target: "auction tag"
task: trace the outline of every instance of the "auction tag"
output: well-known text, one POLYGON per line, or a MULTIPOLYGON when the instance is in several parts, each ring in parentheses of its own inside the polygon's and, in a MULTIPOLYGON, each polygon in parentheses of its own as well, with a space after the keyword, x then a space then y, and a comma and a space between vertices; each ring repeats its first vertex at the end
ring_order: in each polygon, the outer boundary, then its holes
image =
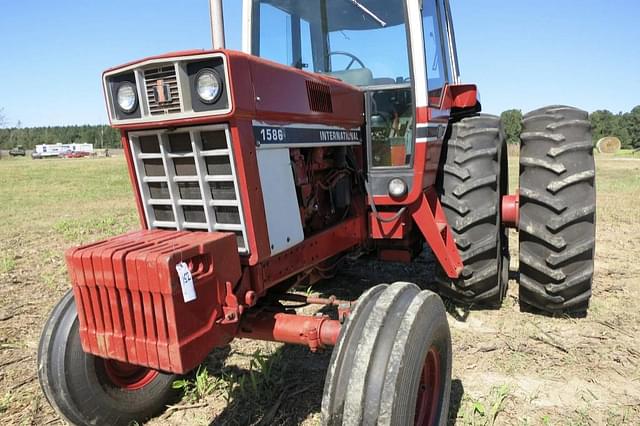
POLYGON ((184 302, 187 303, 196 299, 195 287, 193 277, 189 268, 187 264, 183 262, 176 265, 176 269, 180 280, 183 297, 184 302))

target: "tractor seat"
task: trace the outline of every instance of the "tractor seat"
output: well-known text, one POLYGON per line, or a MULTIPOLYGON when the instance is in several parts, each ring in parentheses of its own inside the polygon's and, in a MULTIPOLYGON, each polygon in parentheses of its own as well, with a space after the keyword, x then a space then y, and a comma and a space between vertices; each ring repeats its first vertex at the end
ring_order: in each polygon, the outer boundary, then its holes
POLYGON ((357 86, 367 86, 372 84, 374 79, 371 70, 364 68, 357 69, 353 69, 340 71, 330 72, 324 73, 329 76, 340 80, 346 83, 357 86))

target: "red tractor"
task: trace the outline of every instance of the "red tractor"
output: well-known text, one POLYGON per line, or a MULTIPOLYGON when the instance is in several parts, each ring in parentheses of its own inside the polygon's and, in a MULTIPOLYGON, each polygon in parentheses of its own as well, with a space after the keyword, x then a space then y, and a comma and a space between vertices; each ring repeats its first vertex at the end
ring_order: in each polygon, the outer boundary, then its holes
POLYGON ((410 262, 428 245, 438 262, 437 283, 441 295, 462 305, 497 309, 505 296, 509 277, 508 228, 520 229, 520 307, 549 313, 582 314, 588 309, 593 273, 595 202, 592 146, 587 112, 555 105, 525 115, 520 158, 520 193, 508 194, 506 145, 499 117, 481 114, 476 85, 460 83, 451 13, 447 0, 245 0, 243 4, 243 53, 224 49, 222 2, 212 0, 214 50, 172 53, 133 62, 104 72, 104 92, 112 126, 120 130, 142 230, 67 251, 72 288, 52 312, 39 345, 39 378, 47 399, 65 419, 74 424, 125 424, 161 413, 172 394, 172 381, 199 365, 212 350, 240 337, 306 345, 313 351, 335 346, 325 382, 321 416, 324 424, 443 424, 447 419, 451 378, 452 349, 445 309, 439 296, 410 283, 380 284, 370 289, 355 302, 303 297, 287 291, 331 276, 343 257, 354 252, 371 254, 385 261, 410 262), (338 315, 299 316, 281 301, 334 305, 338 315))

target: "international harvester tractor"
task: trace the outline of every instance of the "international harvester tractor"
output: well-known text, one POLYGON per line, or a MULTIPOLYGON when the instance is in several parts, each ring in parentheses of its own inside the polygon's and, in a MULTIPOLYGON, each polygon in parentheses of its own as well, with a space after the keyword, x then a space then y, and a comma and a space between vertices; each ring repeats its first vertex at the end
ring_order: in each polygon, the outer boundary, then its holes
POLYGON ((214 50, 193 50, 150 57, 107 70, 102 77, 110 124, 119 129, 142 230, 66 251, 72 289, 52 311, 39 345, 39 379, 47 399, 63 418, 74 424, 124 425, 160 414, 173 396, 172 382, 201 364, 210 352, 238 337, 305 345, 313 351, 333 347, 320 409, 323 425, 442 425, 448 417, 452 359, 451 339, 444 306, 438 295, 408 282, 375 285, 354 302, 308 297, 288 291, 330 277, 343 257, 362 252, 390 262, 412 262, 427 245, 437 262, 436 285, 441 296, 464 306, 498 308, 506 294, 509 277, 508 228, 519 229, 519 301, 521 308, 552 314, 584 314, 588 307, 593 273, 595 206, 593 149, 586 111, 554 105, 524 115, 518 192, 509 196, 505 139, 499 117, 482 114, 476 85, 460 83, 451 13, 448 0, 243 0, 242 52, 225 49, 221 0, 211 0, 214 50), (281 302, 334 305, 334 315, 301 316, 281 302))

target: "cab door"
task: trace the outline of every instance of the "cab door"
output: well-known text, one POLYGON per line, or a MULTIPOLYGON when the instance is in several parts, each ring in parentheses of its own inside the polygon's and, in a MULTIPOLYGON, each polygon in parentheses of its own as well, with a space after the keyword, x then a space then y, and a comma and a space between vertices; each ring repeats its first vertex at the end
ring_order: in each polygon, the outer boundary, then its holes
POLYGON ((452 82, 451 62, 446 21, 446 9, 444 4, 444 0, 421 0, 421 9, 423 37, 428 96, 428 106, 431 108, 439 108, 441 104, 441 100, 445 85, 452 82))
POLYGON ((427 102, 426 114, 417 114, 422 118, 426 118, 427 122, 418 124, 422 130, 419 134, 426 145, 426 156, 423 183, 422 187, 426 188, 435 184, 441 150, 450 116, 450 111, 443 106, 446 85, 453 84, 457 81, 457 65, 455 61, 455 50, 451 31, 450 16, 447 0, 419 0, 424 54, 427 92, 427 102))
POLYGON ((449 120, 449 111, 442 107, 444 91, 447 85, 455 82, 455 54, 451 31, 447 0, 406 0, 407 21, 412 69, 412 77, 405 87, 395 87, 396 93, 392 94, 391 102, 381 102, 382 93, 369 92, 366 96, 368 134, 370 138, 368 146, 369 167, 368 171, 370 190, 377 205, 401 205, 412 204, 421 197, 425 189, 434 185, 443 141, 449 120), (390 137, 388 132, 382 135, 376 134, 377 128, 389 128, 389 120, 396 119, 380 108, 381 104, 410 104, 413 111, 405 125, 390 126, 401 130, 390 137), (400 197, 391 197, 389 184, 393 181, 397 184, 399 178, 406 186, 406 193, 400 197))

